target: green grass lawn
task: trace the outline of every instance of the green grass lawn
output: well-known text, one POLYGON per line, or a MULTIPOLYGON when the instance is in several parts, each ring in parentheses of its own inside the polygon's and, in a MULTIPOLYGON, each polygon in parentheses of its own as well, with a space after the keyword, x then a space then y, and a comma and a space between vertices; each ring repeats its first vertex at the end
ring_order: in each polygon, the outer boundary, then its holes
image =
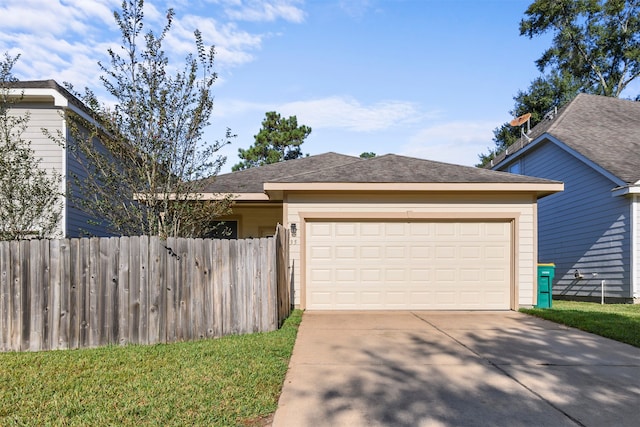
POLYGON ((521 309, 522 312, 563 324, 629 344, 640 348, 640 304, 606 304, 553 300, 551 309, 521 309))
POLYGON ((301 318, 301 311, 294 311, 279 331, 194 342, 145 346, 110 347, 98 349, 0 354, 0 425, 40 426, 45 425, 67 426, 82 425, 153 425, 258 426, 275 410, 301 318))

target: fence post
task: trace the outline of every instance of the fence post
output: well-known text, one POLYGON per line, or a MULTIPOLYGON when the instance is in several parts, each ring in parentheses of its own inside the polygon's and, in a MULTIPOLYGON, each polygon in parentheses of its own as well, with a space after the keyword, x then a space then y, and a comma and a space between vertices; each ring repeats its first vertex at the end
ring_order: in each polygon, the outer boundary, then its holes
POLYGON ((289 255, 288 251, 289 245, 288 231, 283 226, 279 224, 277 234, 277 275, 278 279, 277 290, 277 305, 278 325, 279 327, 290 313, 290 294, 289 290, 290 286, 288 270, 289 264, 289 255))
POLYGON ((12 327, 11 318, 11 305, 12 301, 11 294, 10 279, 11 275, 10 270, 11 263, 10 250, 10 243, 5 241, 0 241, 0 351, 7 351, 12 350, 10 340, 12 327))
POLYGON ((60 265, 61 259, 60 255, 61 249, 61 240, 55 239, 49 242, 50 263, 49 266, 49 288, 50 292, 49 303, 49 330, 48 343, 50 349, 57 349, 61 347, 59 342, 62 311, 62 300, 63 294, 61 282, 60 265))
POLYGON ((117 300, 118 312, 117 321, 118 325, 117 329, 116 342, 121 345, 125 345, 129 343, 129 330, 130 306, 129 302, 130 296, 130 284, 129 280, 130 276, 129 262, 130 256, 130 237, 121 237, 119 240, 120 247, 118 257, 118 277, 117 300))

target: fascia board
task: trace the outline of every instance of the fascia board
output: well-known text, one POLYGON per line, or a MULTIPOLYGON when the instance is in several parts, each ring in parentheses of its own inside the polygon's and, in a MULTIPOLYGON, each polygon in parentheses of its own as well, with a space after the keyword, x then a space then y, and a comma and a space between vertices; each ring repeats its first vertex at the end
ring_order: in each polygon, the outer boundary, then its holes
POLYGON ((544 140, 551 142, 574 157, 604 176, 613 181, 616 185, 621 187, 626 185, 626 182, 621 179, 588 158, 567 145, 560 140, 548 133, 544 133, 516 153, 504 159, 499 163, 491 168, 493 170, 497 170, 507 165, 513 161, 521 157, 529 151, 541 144, 544 140))
POLYGON ((489 192, 520 192, 551 193, 559 192, 564 190, 564 184, 553 182, 551 183, 265 183, 264 188, 266 192, 273 191, 395 191, 407 191, 412 192, 416 191, 427 192, 476 192, 480 191, 489 192))
POLYGON ((220 194, 212 193, 204 193, 200 195, 203 197, 199 200, 220 200, 224 199, 228 197, 235 201, 267 201, 271 200, 267 194, 263 193, 218 193, 220 194))
POLYGON ((82 117, 86 120, 95 124, 95 120, 71 102, 70 104, 68 99, 65 95, 53 88, 13 88, 9 90, 9 96, 23 97, 23 99, 34 98, 36 99, 41 98, 52 98, 54 106, 71 110, 82 117))
POLYGON ((9 95, 12 96, 30 98, 28 97, 36 98, 49 97, 53 99, 55 106, 65 108, 69 106, 68 98, 62 94, 58 91, 52 88, 13 88, 9 90, 9 95))
POLYGON ((546 133, 544 133, 514 153, 507 155, 502 161, 491 167, 491 170, 497 170, 507 165, 521 157, 524 154, 534 148, 546 139, 547 139, 551 136, 546 133))
POLYGON ((558 139, 548 134, 548 139, 565 151, 598 172, 612 181, 619 186, 625 186, 627 183, 618 177, 591 160, 587 157, 581 154, 558 139))
POLYGON ((640 194, 640 186, 636 185, 629 185, 627 186, 614 188, 611 192, 612 197, 618 197, 630 195, 635 194, 640 194))
MULTIPOLYGON (((269 201, 271 200, 267 194, 263 193, 194 193, 185 199, 188 200, 222 200, 229 198, 235 201, 269 201)), ((134 194, 134 200, 143 201, 147 199, 147 195, 141 193, 134 194)), ((175 194, 168 195, 168 200, 178 200, 178 196, 175 194)), ((158 193, 157 198, 160 199, 165 197, 158 193)))

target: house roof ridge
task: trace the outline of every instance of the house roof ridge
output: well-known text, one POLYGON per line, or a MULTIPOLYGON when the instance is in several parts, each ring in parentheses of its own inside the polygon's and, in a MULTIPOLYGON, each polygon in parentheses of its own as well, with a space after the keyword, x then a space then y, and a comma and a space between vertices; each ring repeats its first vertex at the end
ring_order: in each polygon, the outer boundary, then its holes
POLYGON ((553 118, 550 125, 546 131, 546 133, 550 133, 559 127, 565 121, 567 117, 576 107, 583 98, 589 97, 589 94, 583 93, 578 93, 573 99, 562 106, 558 110, 557 116, 553 118))

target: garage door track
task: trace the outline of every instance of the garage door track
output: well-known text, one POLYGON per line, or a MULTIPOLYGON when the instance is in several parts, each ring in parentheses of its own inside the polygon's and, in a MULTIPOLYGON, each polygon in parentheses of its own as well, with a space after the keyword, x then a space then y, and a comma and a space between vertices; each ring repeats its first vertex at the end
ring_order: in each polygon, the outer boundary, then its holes
POLYGON ((274 421, 273 426, 466 426, 638 426, 640 421, 640 349, 516 312, 305 312, 274 421))

